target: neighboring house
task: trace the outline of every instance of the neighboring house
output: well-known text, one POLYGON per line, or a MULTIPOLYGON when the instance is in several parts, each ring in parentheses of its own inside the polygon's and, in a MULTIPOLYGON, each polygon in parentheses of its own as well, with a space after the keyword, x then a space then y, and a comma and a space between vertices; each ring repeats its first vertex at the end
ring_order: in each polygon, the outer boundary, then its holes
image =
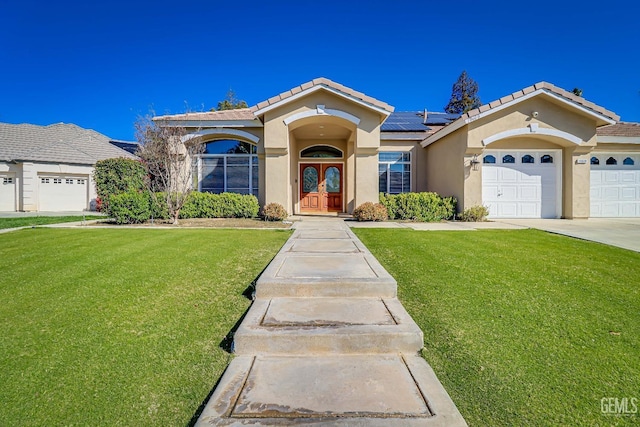
POLYGON ((640 144, 637 124, 616 124, 620 118, 616 114, 549 83, 538 83, 457 117, 449 114, 426 112, 395 112, 391 105, 321 77, 246 109, 161 116, 153 118, 161 126, 184 126, 192 131, 185 141, 195 138, 206 143, 206 152, 197 158, 198 190, 216 192, 228 191, 255 194, 262 204, 278 202, 295 214, 349 213, 362 202, 378 200, 379 192, 435 191, 444 196, 456 196, 459 211, 475 205, 487 205, 493 218, 586 218, 592 216, 640 216, 640 144))
POLYGON ((97 160, 121 157, 136 158, 133 155, 109 143, 109 138, 95 131, 81 128, 73 124, 58 123, 47 126, 40 126, 28 124, 12 124, 0 123, 0 211, 79 211, 91 208, 96 196, 92 173, 97 160))

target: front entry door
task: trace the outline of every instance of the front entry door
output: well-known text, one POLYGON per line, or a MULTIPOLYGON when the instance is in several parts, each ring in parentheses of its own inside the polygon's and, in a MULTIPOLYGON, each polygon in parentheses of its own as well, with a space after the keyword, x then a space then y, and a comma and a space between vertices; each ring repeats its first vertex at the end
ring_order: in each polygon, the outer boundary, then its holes
POLYGON ((343 187, 342 172, 342 164, 325 163, 317 164, 310 164, 306 163, 300 165, 300 206, 301 212, 310 213, 341 212, 342 210, 343 187))

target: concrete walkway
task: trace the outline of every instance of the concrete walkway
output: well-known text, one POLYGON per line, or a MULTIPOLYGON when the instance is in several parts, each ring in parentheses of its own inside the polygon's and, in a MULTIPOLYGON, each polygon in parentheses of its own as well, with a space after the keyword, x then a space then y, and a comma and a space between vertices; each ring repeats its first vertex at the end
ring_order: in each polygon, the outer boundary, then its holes
POLYGON ((227 369, 197 422, 197 426, 220 425, 276 425, 413 426, 462 426, 466 423, 430 367, 418 354, 423 345, 423 334, 396 298, 396 282, 386 271, 341 219, 314 219, 298 221, 293 234, 260 277, 256 286, 256 298, 234 337, 235 357, 227 369))

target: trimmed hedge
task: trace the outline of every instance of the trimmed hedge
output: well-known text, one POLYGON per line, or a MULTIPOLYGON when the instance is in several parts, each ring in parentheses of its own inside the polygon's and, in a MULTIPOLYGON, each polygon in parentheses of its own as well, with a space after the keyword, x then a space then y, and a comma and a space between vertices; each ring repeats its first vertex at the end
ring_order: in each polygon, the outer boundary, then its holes
POLYGON ((96 163, 93 175, 97 193, 102 208, 108 211, 108 206, 109 198, 114 195, 131 191, 136 192, 143 192, 146 188, 145 181, 147 176, 147 172, 144 164, 137 160, 126 158, 113 158, 109 159, 101 160, 96 163))
POLYGON ((253 195, 245 195, 234 193, 222 193, 218 194, 199 192, 191 192, 180 212, 180 218, 184 219, 189 218, 254 218, 258 216, 260 208, 257 198, 253 195))
POLYGON ((151 198, 148 192, 143 192, 130 191, 109 196, 109 212, 111 217, 115 220, 117 224, 136 224, 143 223, 150 219, 151 213, 151 198))
POLYGON ((403 193, 392 195, 380 193, 380 203, 386 207, 388 214, 390 220, 406 220, 428 222, 435 222, 454 218, 456 211, 457 200, 453 197, 444 197, 432 192, 423 192, 421 193, 403 193))

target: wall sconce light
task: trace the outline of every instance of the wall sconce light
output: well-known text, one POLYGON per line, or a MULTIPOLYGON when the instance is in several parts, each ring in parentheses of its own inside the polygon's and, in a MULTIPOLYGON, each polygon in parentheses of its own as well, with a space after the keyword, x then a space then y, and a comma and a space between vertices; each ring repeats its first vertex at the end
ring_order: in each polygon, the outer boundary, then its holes
POLYGON ((477 154, 474 154, 472 160, 471 158, 470 163, 471 165, 473 170, 476 171, 478 170, 478 165, 480 162, 477 154))
POLYGON ((531 114, 531 115, 533 118, 537 118, 539 114, 538 111, 533 111, 531 114))

